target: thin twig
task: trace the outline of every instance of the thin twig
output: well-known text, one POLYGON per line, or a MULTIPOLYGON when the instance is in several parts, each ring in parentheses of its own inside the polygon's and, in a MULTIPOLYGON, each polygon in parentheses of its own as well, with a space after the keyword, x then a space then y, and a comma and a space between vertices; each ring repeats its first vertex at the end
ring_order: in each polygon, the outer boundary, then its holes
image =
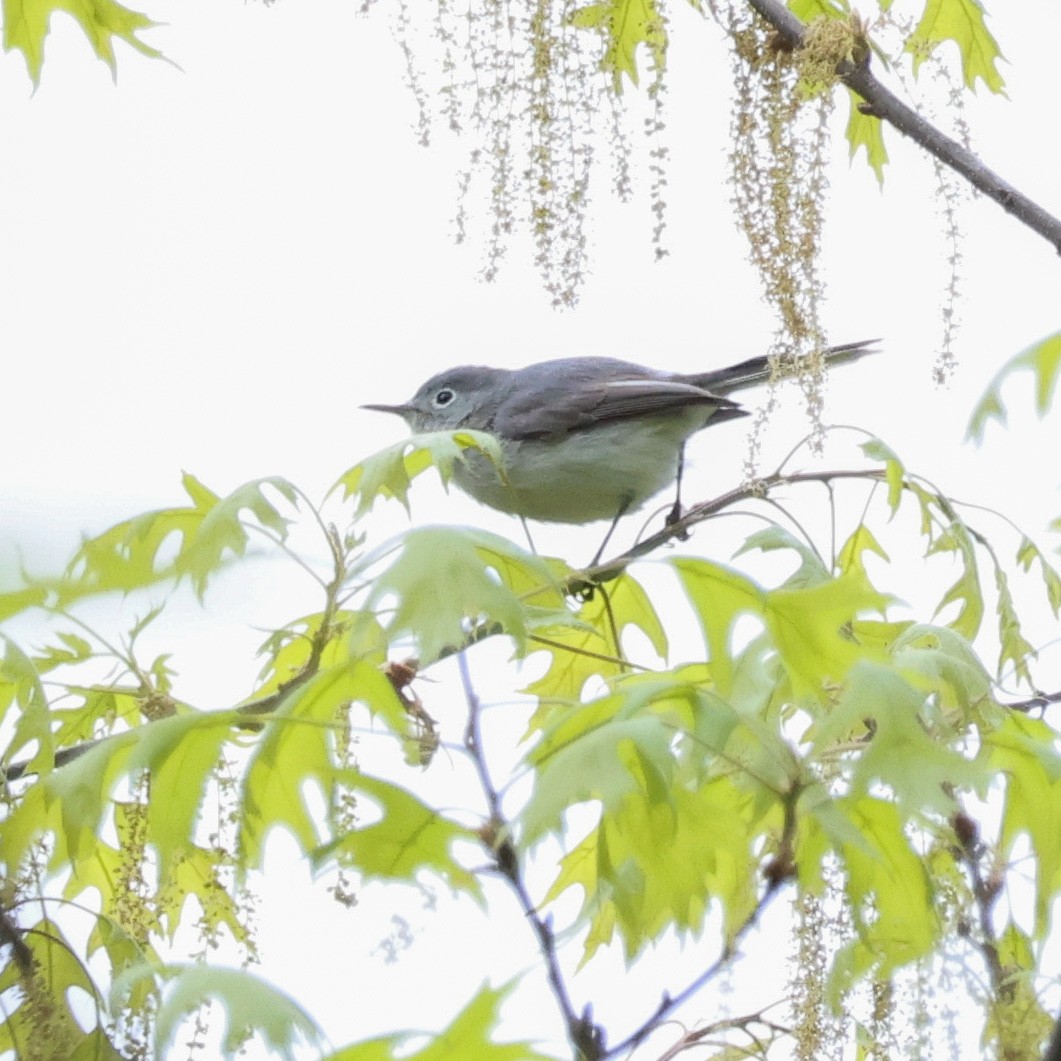
POLYGON ((682 540, 690 528, 713 517, 720 511, 740 501, 760 498, 770 490, 783 485, 806 482, 829 482, 840 479, 864 479, 874 481, 884 481, 885 471, 878 469, 865 469, 785 474, 776 473, 737 488, 708 501, 690 507, 681 518, 666 526, 655 534, 641 541, 619 556, 580 573, 587 582, 600 583, 618 578, 631 563, 675 539, 682 540))
POLYGON ((484 838, 489 837, 496 870, 507 882, 514 894, 527 922, 534 932, 546 969, 548 983, 559 1008, 570 1040, 580 1061, 600 1061, 605 1055, 603 1030, 592 1021, 588 1005, 581 1018, 575 1013, 558 959, 555 938, 549 920, 540 916, 524 882, 517 852, 511 837, 509 824, 503 815, 500 794, 491 778, 483 747, 480 721, 481 706, 470 676, 466 655, 463 651, 456 657, 468 711, 468 719, 464 736, 464 744, 474 766, 491 817, 484 838))
POLYGON ((796 808, 801 790, 795 786, 786 795, 784 802, 785 812, 783 826, 776 853, 764 868, 766 884, 762 894, 755 906, 724 947, 718 958, 677 994, 664 993, 655 1011, 636 1029, 621 1042, 602 1055, 602 1061, 616 1057, 637 1047, 646 1038, 676 1009, 696 994, 717 975, 726 968, 736 955, 741 941, 758 923, 764 911, 785 882, 795 874, 793 847, 797 822, 796 808))
MULTIPOLYGON (((1025 225, 1048 241, 1061 254, 1061 221, 987 167, 979 157, 957 141, 945 135, 887 88, 869 71, 868 59, 862 63, 841 62, 836 71, 840 80, 865 100, 867 112, 889 123, 998 204, 1025 225)), ((748 0, 749 5, 775 28, 785 43, 794 49, 803 45, 806 26, 779 0, 748 0)))

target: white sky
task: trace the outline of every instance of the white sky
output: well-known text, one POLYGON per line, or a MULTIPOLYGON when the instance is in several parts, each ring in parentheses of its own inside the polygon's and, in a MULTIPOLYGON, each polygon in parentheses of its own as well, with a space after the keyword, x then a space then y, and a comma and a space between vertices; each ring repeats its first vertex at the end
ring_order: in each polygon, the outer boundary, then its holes
MULTIPOLYGON (((468 360, 513 367, 552 356, 607 353, 686 372, 748 357, 764 349, 773 327, 730 217, 724 174, 728 65, 715 28, 684 9, 675 10, 669 118, 669 259, 652 262, 647 204, 614 205, 601 172, 591 221, 591 272, 577 311, 553 312, 519 246, 495 286, 478 283, 479 247, 454 248, 450 239, 458 151, 419 149, 411 128, 416 114, 382 10, 360 20, 354 3, 320 0, 264 6, 224 0, 158 0, 147 11, 165 25, 148 35, 181 69, 120 50, 117 88, 70 21, 57 18, 40 89, 33 95, 17 55, 0 64, 0 93, 6 102, 0 202, 6 444, 0 466, 0 550, 15 540, 30 563, 57 564, 80 533, 156 504, 177 502, 182 467, 222 492, 254 477, 280 473, 317 495, 354 461, 402 434, 401 424, 356 408, 363 401, 399 401, 439 367, 468 360)), ((1057 424, 1033 424, 1028 383, 1009 389, 1014 427, 977 451, 960 442, 972 403, 1003 360, 1058 327, 1059 264, 1050 247, 984 200, 964 212, 966 262, 959 374, 946 390, 931 384, 944 271, 929 163, 888 133, 891 164, 883 194, 861 162, 849 171, 838 142, 825 262, 827 331, 834 342, 882 336, 884 355, 838 374, 829 387, 828 419, 873 430, 949 493, 999 507, 1036 535, 1061 511, 1057 424)), ((440 897, 441 913, 419 912, 417 898, 401 900, 418 938, 395 966, 368 954, 388 929, 392 897, 372 888, 352 914, 309 900, 277 870, 282 888, 265 887, 261 919, 266 973, 311 1009, 336 1044, 404 1025, 440 1028, 487 975, 502 978, 534 959, 518 915, 489 924, 440 897)), ((1054 92, 1048 88, 1061 14, 1043 5, 1033 32, 1022 6, 997 3, 992 24, 1006 52, 1010 102, 980 98, 969 107, 976 144, 989 164, 1056 213, 1061 211, 1054 92)), ((196 643, 197 614, 186 612, 181 638, 188 677, 181 695, 209 706, 243 694, 251 669, 219 674, 214 642, 196 643)), ((661 986, 658 967, 632 971, 619 995, 614 965, 576 980, 621 1035, 631 1008, 647 1013, 661 986)), ((707 497, 733 484, 741 474, 740 428, 730 426, 694 443, 688 498, 707 497)), ((415 517, 477 524, 516 536, 517 526, 456 496, 442 502, 428 486, 415 517)), ((581 560, 592 554, 595 530, 545 532, 539 544, 581 560)), ((475 663, 485 702, 506 700, 509 689, 492 656, 475 663)), ((247 624, 294 617, 302 605, 287 597, 247 609, 247 624)), ((551 1035, 552 1003, 542 995, 540 1011, 515 1015, 516 1032, 551 1035)), ((782 455, 803 430, 795 413, 768 435, 767 454, 782 455)), ((459 803, 460 784, 438 764, 425 781, 459 803)), ((239 605, 225 590, 210 602, 215 617, 239 605)), ((761 940, 766 969, 785 929, 761 940)), ((701 529, 690 547, 712 554, 711 531, 701 529)), ((233 643, 254 644, 259 637, 240 628, 233 643)))

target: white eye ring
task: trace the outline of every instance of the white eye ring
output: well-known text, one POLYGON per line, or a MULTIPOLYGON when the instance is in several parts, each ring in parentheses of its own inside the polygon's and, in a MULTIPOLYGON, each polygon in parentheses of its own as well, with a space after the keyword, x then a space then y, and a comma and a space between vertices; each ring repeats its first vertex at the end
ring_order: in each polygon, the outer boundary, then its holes
POLYGON ((438 408, 444 407, 452 402, 455 397, 455 392, 449 388, 443 388, 437 392, 432 400, 432 404, 438 408))

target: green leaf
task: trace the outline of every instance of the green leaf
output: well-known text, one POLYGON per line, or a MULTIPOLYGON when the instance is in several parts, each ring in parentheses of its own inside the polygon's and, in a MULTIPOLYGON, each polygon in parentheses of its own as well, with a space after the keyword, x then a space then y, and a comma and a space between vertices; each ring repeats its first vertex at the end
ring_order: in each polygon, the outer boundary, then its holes
POLYGON ((116 59, 114 53, 114 39, 121 40, 150 58, 161 58, 161 52, 144 43, 136 34, 157 25, 153 20, 112 0, 2 0, 4 49, 8 51, 16 49, 24 54, 34 86, 39 83, 44 57, 44 45, 53 13, 60 12, 70 15, 84 31, 97 57, 104 61, 116 76, 116 59))
POLYGON ((766 552, 789 550, 795 553, 799 560, 799 567, 784 582, 785 588, 798 588, 802 586, 815 585, 830 579, 830 573, 818 553, 809 545, 778 524, 772 524, 767 527, 753 533, 747 537, 742 545, 734 554, 734 558, 755 550, 766 552))
POLYGON ((165 877, 161 879, 155 902, 160 926, 165 930, 171 943, 182 924, 183 913, 188 899, 194 899, 198 905, 197 923, 204 934, 213 937, 223 925, 235 941, 245 943, 248 938, 248 931, 241 919, 243 915, 236 901, 222 882, 222 876, 227 869, 225 852, 196 846, 184 848, 171 864, 165 877))
POLYGON ((169 877, 174 862, 192 850, 202 804, 218 764, 224 743, 230 739, 233 727, 241 718, 237 711, 230 711, 188 714, 160 719, 138 729, 127 767, 130 774, 135 776, 141 769, 150 771, 150 799, 146 809, 148 841, 158 853, 160 879, 169 877))
POLYGON ((895 452, 880 439, 875 437, 864 443, 860 447, 868 458, 883 462, 885 466, 885 476, 888 488, 888 496, 887 500, 893 516, 898 511, 907 477, 905 466, 895 452))
POLYGON ((10 741, 3 753, 2 760, 4 767, 9 766, 20 751, 33 743, 36 747, 28 766, 30 773, 41 774, 50 771, 54 763, 55 743, 52 735, 49 705, 37 669, 27 655, 10 639, 0 636, 0 642, 4 647, 4 655, 0 665, 0 717, 4 717, 11 706, 17 708, 18 714, 10 741))
POLYGON ((226 1057, 242 1056, 247 1039, 259 1036, 266 1048, 290 1057, 293 1048, 304 1043, 318 1045, 323 1034, 311 1017, 289 996, 261 978, 247 971, 202 964, 171 964, 161 967, 143 965, 127 971, 115 979, 112 989, 112 1005, 120 1009, 124 998, 144 978, 163 982, 165 986, 155 1018, 155 1057, 166 1057, 180 1027, 189 1016, 205 1004, 216 1002, 226 1014, 220 1048, 226 1057))
POLYGON ((870 974, 883 979, 896 969, 929 953, 941 935, 942 927, 924 862, 906 835, 906 816, 890 801, 868 796, 835 797, 820 788, 811 790, 801 799, 795 858, 802 888, 819 895, 824 885, 822 866, 830 853, 836 855, 845 879, 846 903, 857 937, 837 954, 830 977, 829 994, 832 1005, 837 1008, 843 995, 857 980, 870 974))
POLYGON ((491 1036, 499 1021, 499 1008, 512 989, 511 984, 498 989, 484 985, 479 992, 446 1029, 430 1036, 430 1043, 412 1053, 408 1049, 408 1042, 416 1037, 415 1033, 389 1035, 353 1044, 323 1057, 321 1061, 390 1061, 399 1056, 405 1061, 514 1061, 556 1061, 549 1055, 541 1054, 527 1042, 495 1043, 491 1036))
POLYGON ((362 807, 362 798, 380 808, 383 817, 371 824, 348 830, 335 839, 315 849, 310 855, 315 871, 334 862, 355 869, 365 878, 415 883, 418 872, 426 869, 444 878, 452 889, 466 891, 483 901, 479 881, 455 859, 451 851, 452 845, 459 841, 478 842, 473 831, 446 818, 404 788, 356 771, 343 771, 340 776, 349 790, 357 794, 359 812, 362 807))
POLYGON ((972 413, 967 429, 966 438, 982 444, 987 422, 993 419, 1005 426, 1008 418, 1001 397, 1002 384, 1014 373, 1028 369, 1034 374, 1036 383, 1036 410, 1040 418, 1044 417, 1051 405, 1061 369, 1061 332, 1057 332, 1024 350, 1008 361, 994 377, 972 413))
POLYGON ((340 477, 329 493, 341 488, 343 500, 355 497, 355 521, 370 510, 379 497, 397 499, 409 513, 408 497, 412 480, 428 468, 435 467, 444 486, 451 481, 457 461, 466 461, 468 450, 480 454, 491 462, 502 476, 503 461, 499 441, 493 436, 482 431, 460 430, 419 434, 395 444, 356 464, 340 477))
POLYGON ((314 658, 319 670, 325 670, 358 657, 381 666, 386 660, 385 648, 386 640, 383 629, 371 612, 339 609, 330 618, 330 629, 318 657, 314 657, 316 641, 321 637, 325 613, 317 613, 296 619, 270 634, 257 653, 268 657, 259 674, 259 684, 248 699, 253 701, 278 692, 304 671, 314 658))
POLYGON ((334 733, 339 727, 341 711, 351 702, 363 703, 373 715, 381 717, 394 732, 404 732, 405 712, 391 684, 375 665, 356 659, 321 672, 288 694, 271 716, 248 765, 243 784, 239 844, 241 869, 245 871, 259 867, 267 834, 274 827, 286 828, 305 853, 314 849, 330 838, 320 835, 324 824, 311 812, 306 800, 308 786, 312 784, 323 795, 326 808, 334 808, 338 783, 334 733))
POLYGON ((855 736, 863 737, 871 726, 870 736, 841 762, 841 769, 850 775, 851 793, 864 795, 877 790, 876 782, 886 785, 894 794, 896 802, 911 815, 926 807, 946 814, 954 811, 953 789, 987 784, 985 772, 948 747, 944 736, 925 725, 926 696, 889 667, 863 659, 853 667, 836 707, 813 727, 809 735, 813 742, 812 754, 829 761, 831 745, 855 736))
POLYGON ((547 832, 559 832, 566 809, 580 802, 599 801, 606 810, 615 806, 628 794, 640 788, 645 777, 659 777, 664 792, 675 765, 670 745, 674 736, 674 722, 664 713, 653 709, 657 698, 662 697, 665 703, 676 697, 688 699, 698 695, 691 685, 678 686, 664 679, 654 690, 639 690, 637 697, 616 693, 586 704, 574 704, 565 709, 555 708, 539 742, 526 758, 535 771, 535 788, 521 815, 523 844, 532 845, 547 832))
POLYGON ((1040 549, 1027 536, 1023 536, 1016 555, 1016 561, 1025 572, 1029 572, 1033 563, 1038 562, 1046 593, 1048 602, 1055 617, 1061 615, 1061 576, 1053 566, 1048 562, 1040 549))
POLYGON ((83 543, 57 588, 61 603, 69 603, 91 594, 112 591, 128 592, 166 580, 188 578, 201 598, 210 577, 231 557, 245 553, 249 537, 242 513, 249 512, 257 524, 284 540, 290 522, 265 495, 263 487, 270 486, 293 505, 297 504, 298 492, 285 480, 275 477, 245 483, 226 498, 219 498, 186 472, 182 483, 193 505, 147 513, 121 523, 83 543))
POLYGON ((788 790, 797 771, 793 756, 773 729, 734 709, 702 686, 703 666, 664 675, 631 675, 621 680, 612 694, 589 703, 554 707, 540 741, 526 757, 534 772, 534 790, 518 821, 521 845, 531 845, 547 834, 563 836, 568 810, 579 804, 596 804, 600 821, 562 860, 561 870, 547 894, 548 902, 573 886, 583 890, 582 917, 589 921, 584 960, 618 933, 629 958, 668 927, 697 931, 712 897, 721 903, 726 933, 734 933, 755 904, 762 830, 780 821, 781 792, 788 790))
POLYGON ((1011 713, 1005 715, 997 729, 984 736, 984 752, 989 768, 1002 776, 1005 784, 998 858, 1005 862, 1020 836, 1028 836, 1033 856, 1027 864, 1034 881, 1035 937, 1042 941, 1049 928, 1051 911, 1061 890, 1061 831, 1056 827, 1061 818, 1061 758, 1056 747, 1056 733, 1046 722, 1011 713))
POLYGON ((851 634, 851 623, 867 611, 882 611, 888 600, 871 586, 862 569, 855 565, 831 580, 813 586, 765 591, 741 575, 703 560, 681 559, 673 563, 704 632, 710 656, 711 675, 721 696, 728 696, 733 680, 732 650, 730 646, 731 631, 739 615, 750 612, 762 621, 778 652, 797 697, 809 697, 827 704, 832 686, 842 682, 849 668, 865 652, 851 634))
MULTIPOLYGON (((539 641, 534 644, 535 651, 547 652, 551 657, 550 665, 541 677, 528 685, 523 691, 542 700, 544 718, 548 715, 549 702, 555 699, 570 701, 580 699, 590 678, 610 679, 626 672, 623 639, 628 628, 640 631, 658 655, 665 658, 668 650, 667 635, 657 612, 642 585, 627 571, 601 588, 581 604, 575 623, 567 611, 563 623, 548 625, 533 624, 534 634, 555 643, 547 647, 539 641), (613 635, 618 638, 619 644, 614 644, 613 635)), ((531 727, 538 723, 536 715, 531 727)))
POLYGON ((954 722, 955 733, 963 732, 966 724, 992 702, 992 683, 990 677, 970 643, 951 628, 924 624, 905 624, 893 643, 891 653, 896 666, 906 680, 915 686, 943 711, 957 711, 958 717, 954 722))
POLYGON ((818 17, 834 18, 844 18, 851 12, 847 0, 789 0, 788 5, 789 10, 805 24, 818 17))
POLYGON ((1000 679, 1006 670, 1008 664, 1012 664, 1014 674, 1031 686, 1033 682, 1027 661, 1037 659, 1037 651, 1023 636, 1018 615, 1008 583, 1008 578, 1000 566, 995 567, 995 577, 997 596, 997 612, 999 623, 1000 650, 998 664, 998 672, 1000 679))
POLYGON ((420 662, 430 662, 466 643, 474 628, 496 630, 514 639, 519 653, 526 651, 529 603, 538 606, 563 606, 563 596, 552 566, 547 561, 527 553, 500 536, 468 528, 429 527, 412 529, 361 560, 351 571, 352 577, 371 571, 372 585, 367 600, 367 611, 390 615, 383 624, 391 641, 410 634, 415 639, 420 662), (377 564, 396 552, 400 555, 377 574, 377 564))
POLYGON ((850 111, 845 133, 849 146, 849 157, 853 161, 861 148, 865 150, 867 162, 874 173, 880 185, 884 184, 884 166, 890 161, 884 141, 882 122, 878 116, 864 112, 859 108, 863 101, 856 93, 848 89, 850 111))
POLYGON ((937 44, 949 40, 954 41, 959 50, 965 84, 970 89, 975 89, 976 81, 981 79, 991 92, 1002 93, 1004 81, 997 67, 998 60, 1002 58, 997 42, 986 26, 984 9, 978 0, 927 0, 921 19, 906 43, 905 50, 912 54, 913 69, 916 74, 921 64, 931 53, 937 44))
POLYGON ((47 597, 47 590, 44 585, 34 585, 27 587, 8 591, 0 592, 0 621, 3 621, 31 608, 43 605, 47 597))
POLYGON ((944 552, 955 552, 961 564, 961 573, 941 599, 934 613, 937 617, 949 604, 957 603, 959 607, 957 615, 947 624, 967 639, 972 640, 979 632, 983 619, 985 607, 973 539, 967 527, 959 520, 953 519, 948 528, 934 538, 928 549, 928 555, 944 552))
POLYGON ((642 44, 650 51, 652 68, 661 71, 665 68, 668 40, 664 20, 654 0, 605 0, 576 9, 569 16, 570 23, 576 27, 598 30, 606 41, 600 68, 612 75, 614 90, 621 93, 623 74, 636 86, 639 81, 637 65, 637 50, 642 44))
POLYGON ((85 1050, 85 1039, 91 1047, 102 1045, 97 1035, 83 1032, 71 1009, 71 1001, 83 992, 92 1000, 99 994, 86 968, 78 958, 78 950, 56 922, 48 918, 26 926, 20 936, 32 955, 36 974, 33 978, 36 997, 29 997, 17 961, 7 961, 0 972, 0 989, 6 1000, 0 1030, 0 1050, 7 1056, 26 1057, 26 1043, 41 1048, 35 1055, 59 1058, 101 1057, 109 1060, 117 1056, 113 1050, 105 1048, 98 1054, 85 1050), (40 1043, 42 1014, 47 1014, 47 1045, 40 1043))

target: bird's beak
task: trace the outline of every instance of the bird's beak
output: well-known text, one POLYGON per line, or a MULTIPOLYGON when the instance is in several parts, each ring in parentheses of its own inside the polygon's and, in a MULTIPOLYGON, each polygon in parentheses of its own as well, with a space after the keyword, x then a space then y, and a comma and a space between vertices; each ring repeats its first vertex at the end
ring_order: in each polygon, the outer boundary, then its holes
POLYGON ((362 404, 360 408, 373 411, 378 411, 395 414, 404 417, 413 411, 413 407, 408 404, 391 405, 383 404, 362 404))

